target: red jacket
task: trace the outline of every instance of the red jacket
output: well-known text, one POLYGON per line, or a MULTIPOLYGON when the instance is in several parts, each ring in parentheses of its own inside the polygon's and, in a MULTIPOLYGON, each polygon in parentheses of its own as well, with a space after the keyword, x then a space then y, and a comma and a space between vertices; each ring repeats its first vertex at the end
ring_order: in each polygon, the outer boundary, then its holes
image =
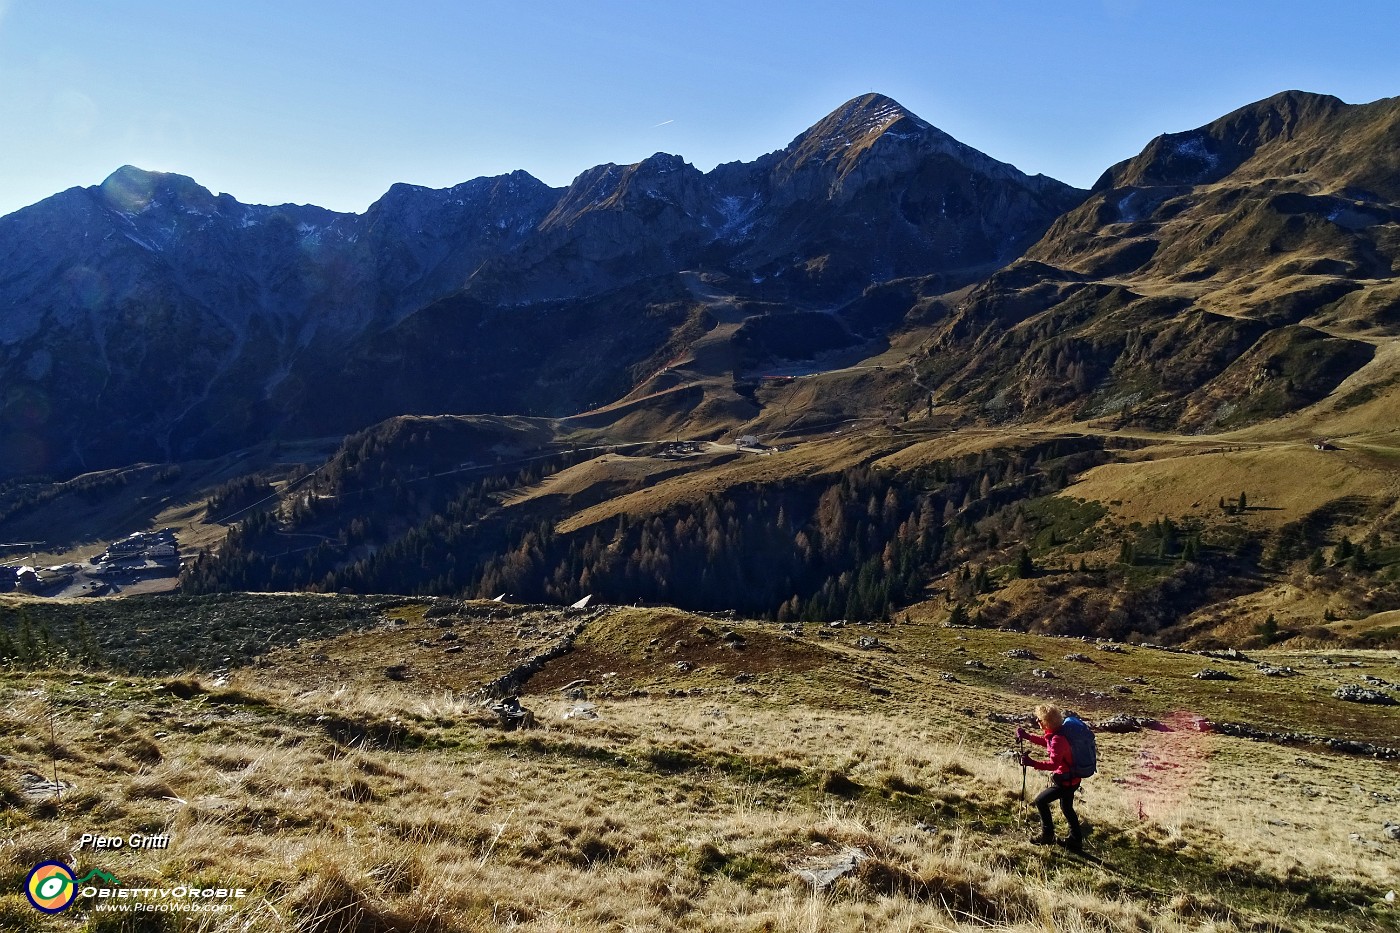
POLYGON ((1048 749, 1049 761, 1030 760, 1030 766, 1041 771, 1050 771, 1061 778, 1058 783, 1067 786, 1077 786, 1081 780, 1073 776, 1073 758, 1070 742, 1057 731, 1047 731, 1044 737, 1033 734, 1027 734, 1026 739, 1033 744, 1048 749))

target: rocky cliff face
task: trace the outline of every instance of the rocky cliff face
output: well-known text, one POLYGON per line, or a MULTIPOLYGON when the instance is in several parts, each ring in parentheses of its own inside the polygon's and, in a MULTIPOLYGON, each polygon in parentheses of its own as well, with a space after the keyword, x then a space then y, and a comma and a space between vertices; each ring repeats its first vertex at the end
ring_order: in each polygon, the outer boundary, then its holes
POLYGON ((69 190, 0 221, 0 475, 62 473, 144 459, 167 459, 226 450, 287 429, 351 430, 396 411, 381 411, 390 399, 427 411, 517 410, 568 411, 629 389, 629 368, 668 344, 679 326, 696 320, 675 277, 689 270, 713 271, 736 295, 830 308, 872 284, 915 273, 962 285, 1017 255, 1084 194, 1047 178, 1027 176, 957 142, 879 94, 850 101, 783 149, 749 164, 732 163, 703 174, 676 156, 659 154, 633 166, 599 165, 558 191, 521 172, 436 190, 397 184, 361 216, 307 206, 255 206, 213 194, 188 178, 124 167, 95 188, 69 190), (580 372, 555 372, 546 391, 531 368, 530 352, 567 347, 580 372), (442 368, 425 376, 421 360, 442 368))

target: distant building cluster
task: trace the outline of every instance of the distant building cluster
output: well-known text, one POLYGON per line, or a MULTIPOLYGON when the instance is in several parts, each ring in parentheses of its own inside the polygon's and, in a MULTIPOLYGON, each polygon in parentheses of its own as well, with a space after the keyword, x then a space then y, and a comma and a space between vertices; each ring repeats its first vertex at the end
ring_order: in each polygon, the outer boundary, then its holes
POLYGON ((145 567, 152 563, 163 565, 178 565, 178 547, 174 529, 166 528, 159 531, 147 533, 138 532, 109 545, 105 551, 92 559, 92 563, 98 568, 97 572, 110 571, 118 572, 145 567))
POLYGON ((167 528, 156 532, 134 534, 111 544, 100 554, 86 562, 43 567, 21 564, 0 565, 0 592, 16 592, 44 596, 93 596, 111 592, 118 585, 146 579, 175 576, 179 569, 178 546, 174 529, 167 528))
POLYGON ((28 565, 10 566, 0 566, 0 592, 16 591, 31 594, 37 594, 54 587, 65 585, 73 579, 77 566, 73 564, 65 564, 60 566, 40 568, 28 565))

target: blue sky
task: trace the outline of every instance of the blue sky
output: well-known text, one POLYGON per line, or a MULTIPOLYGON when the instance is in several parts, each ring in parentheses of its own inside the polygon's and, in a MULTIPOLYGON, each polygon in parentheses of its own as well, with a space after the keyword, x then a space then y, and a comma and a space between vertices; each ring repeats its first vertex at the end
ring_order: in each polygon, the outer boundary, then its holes
POLYGON ((1217 2, 1122 0, 907 2, 588 0, 574 2, 403 0, 240 0, 236 2, 0 0, 0 215, 72 186, 96 184, 122 163, 190 175, 207 187, 252 203, 308 203, 360 212, 396 181, 438 187, 521 168, 557 186, 594 164, 633 162, 658 151, 678 153, 702 169, 776 150, 843 101, 879 90, 966 143, 1026 170, 1087 187, 1107 165, 1136 153, 1153 135, 1195 127, 1248 102, 1291 88, 1330 93, 1354 103, 1400 94, 1400 2, 1217 2))

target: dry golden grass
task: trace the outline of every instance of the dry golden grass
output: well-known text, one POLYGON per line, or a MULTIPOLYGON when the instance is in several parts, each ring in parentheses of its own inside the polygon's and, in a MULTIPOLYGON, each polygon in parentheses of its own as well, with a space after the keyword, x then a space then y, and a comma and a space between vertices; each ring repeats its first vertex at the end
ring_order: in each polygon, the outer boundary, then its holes
MULTIPOLYGON (((773 663, 760 623, 732 622, 749 637, 754 677, 736 685, 729 662, 704 664, 674 681, 685 695, 665 695, 644 659, 648 633, 704 619, 626 609, 603 616, 524 698, 542 728, 503 734, 477 699, 412 681, 312 683, 268 667, 234 672, 230 683, 197 691, 166 682, 93 673, 15 674, 0 676, 0 782, 17 789, 26 773, 49 774, 54 761, 47 728, 52 713, 64 799, 31 801, 3 810, 0 874, 11 892, 35 862, 54 857, 109 871, 127 882, 186 881, 244 885, 257 893, 230 913, 178 919, 176 928, 216 931, 1009 930, 1104 931, 1396 929, 1396 915, 1379 900, 1394 880, 1398 847, 1380 835, 1383 798, 1400 799, 1397 765, 1178 729, 1100 737, 1103 771, 1085 787, 1079 810, 1094 826, 1087 860, 1030 847, 1031 816, 1019 801, 1021 770, 1005 755, 1011 727, 987 722, 986 712, 1028 710, 1041 683, 1022 688, 1022 665, 999 657, 1008 645, 1025 644, 1047 659, 1075 642, 905 624, 877 629, 893 653, 859 651, 848 634, 787 644, 800 672, 773 663), (76 852, 78 834, 169 832, 172 847, 160 851, 76 852), (586 685, 598 719, 564 719, 574 705, 555 684, 601 657, 619 665, 586 685), (855 871, 818 893, 794 872, 855 849, 866 856, 855 871), (937 676, 970 655, 986 658, 994 669, 950 684, 937 676)), ((1128 708, 1148 712, 1201 707, 1206 690, 1246 711, 1245 698, 1186 677, 1199 658, 1133 649, 1097 660, 1082 683, 1109 683, 1134 670, 1151 676, 1128 708)), ((0 900, 0 926, 46 930, 26 903, 0 900)), ((374 659, 375 645, 347 638, 298 650, 374 659)), ((1304 695, 1325 684, 1312 672, 1288 687, 1304 695)), ((1393 652, 1364 656, 1372 670, 1396 665, 1393 652)), ((1283 687, 1260 680, 1233 684, 1241 693, 1283 687)), ((416 619, 409 632, 436 628, 434 620, 416 619)), ((1307 654, 1277 658, 1304 667, 1307 654)))
MULTIPOLYGON (((609 499, 573 513, 556 525, 560 533, 570 532, 625 514, 654 514, 677 502, 695 501, 707 495, 719 494, 736 485, 747 483, 770 483, 833 472, 863 463, 879 454, 881 446, 893 447, 888 440, 881 441, 859 436, 829 438, 816 442, 799 444, 792 449, 768 456, 752 454, 732 459, 724 458, 713 469, 690 471, 661 479, 652 486, 609 499)), ((625 468, 616 466, 606 468, 612 470, 625 468)))
POLYGON ((1219 516, 1219 498, 1230 500, 1245 492, 1252 508, 1247 517, 1250 527, 1273 529, 1329 502, 1350 495, 1394 499, 1400 495, 1400 478, 1393 471, 1381 469, 1351 451, 1317 451, 1303 441, 1297 444, 1233 449, 1137 462, 1107 464, 1089 471, 1063 494, 1102 502, 1119 520, 1149 522, 1158 517, 1219 516))

